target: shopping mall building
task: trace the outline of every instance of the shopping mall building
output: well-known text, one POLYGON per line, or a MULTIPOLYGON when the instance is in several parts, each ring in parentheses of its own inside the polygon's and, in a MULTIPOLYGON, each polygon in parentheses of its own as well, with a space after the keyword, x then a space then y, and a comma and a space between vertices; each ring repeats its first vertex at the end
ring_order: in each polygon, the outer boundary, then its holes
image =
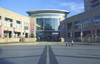
MULTIPOLYGON (((68 13, 69 13, 69 11, 61 10, 35 10, 33 11, 27 11, 28 15, 29 13, 30 21, 30 25, 33 24, 34 26, 34 30, 35 32, 34 37, 37 37, 38 41, 39 40, 46 41, 44 40, 49 41, 47 40, 52 41, 58 41, 60 38, 60 22, 66 18, 68 13)), ((31 28, 30 32, 31 30, 30 34, 31 32, 31 36, 33 34, 33 30, 31 28)))
POLYGON ((71 13, 71 12, 63 10, 55 10, 51 9, 43 10, 38 10, 28 11, 25 13, 29 14, 29 17, 26 17, 16 13, 10 11, 2 8, 0 8, 0 36, 1 42, 6 42, 4 41, 10 42, 14 41, 18 42, 20 38, 24 38, 23 41, 28 42, 39 41, 37 40, 44 41, 63 41, 61 42, 68 41, 72 41, 70 40, 78 41, 95 42, 100 42, 100 4, 99 0, 84 0, 84 4, 85 12, 75 15, 71 17, 67 18, 67 14, 71 13), (6 39, 8 40, 5 40, 6 39))
POLYGON ((21 38, 23 38, 29 40, 28 38, 31 38, 31 40, 35 38, 37 38, 37 40, 46 41, 59 41, 60 39, 60 31, 61 27, 60 25, 61 21, 65 19, 66 18, 68 13, 69 13, 69 11, 61 10, 39 10, 27 11, 28 15, 29 13, 29 18, 15 13, 5 9, 1 8, 0 9, 0 27, 1 25, 0 30, 0 35, 1 39, 10 38, 7 40, 12 40, 9 42, 13 41, 13 39, 17 41, 21 38))

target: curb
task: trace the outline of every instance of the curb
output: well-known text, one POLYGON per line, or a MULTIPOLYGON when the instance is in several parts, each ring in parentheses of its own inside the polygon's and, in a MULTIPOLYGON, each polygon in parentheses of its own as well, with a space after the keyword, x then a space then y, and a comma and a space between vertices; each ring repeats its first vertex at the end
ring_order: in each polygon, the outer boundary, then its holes
MULTIPOLYGON (((10 45, 66 45, 66 42, 56 42, 53 44, 49 42, 45 44, 43 44, 43 41, 42 44, 41 44, 41 42, 40 43, 39 42, 29 42, 29 43, 28 42, 0 43, 0 46, 10 46, 10 45), (39 43, 39 44, 38 43, 39 43), (48 44, 49 43, 49 44, 48 44)), ((86 43, 86 42, 74 42, 74 45, 96 45, 96 46, 100 46, 100 43, 86 43)), ((67 43, 70 43, 70 42, 67 42, 67 43)))

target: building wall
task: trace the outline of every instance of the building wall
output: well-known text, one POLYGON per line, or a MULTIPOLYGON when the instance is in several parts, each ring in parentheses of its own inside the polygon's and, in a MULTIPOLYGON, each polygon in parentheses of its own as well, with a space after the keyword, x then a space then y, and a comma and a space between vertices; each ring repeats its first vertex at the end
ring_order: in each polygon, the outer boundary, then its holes
MULTIPOLYGON (((34 30, 33 28, 34 31, 32 33, 30 29, 30 34, 34 33, 33 34, 33 37, 37 38, 36 37, 36 18, 30 18, 30 25, 33 24, 34 24, 34 30)), ((31 36, 30 35, 30 37, 31 37, 31 36)))
MULTIPOLYGON (((67 18, 64 20, 63 20, 61 24, 64 23, 65 23, 66 26, 65 31, 65 35, 64 40, 67 41, 71 41, 73 39, 75 41, 76 41, 75 32, 80 32, 81 28, 75 29, 74 28, 74 23, 75 21, 79 21, 79 19, 82 24, 82 20, 85 19, 90 18, 90 26, 86 27, 84 27, 83 26, 82 31, 90 31, 91 33, 91 37, 94 37, 94 28, 95 26, 97 30, 100 30, 100 24, 98 25, 93 25, 93 17, 100 15, 100 11, 99 13, 100 9, 100 7, 98 7, 98 8, 90 10, 91 11, 87 11, 74 16, 67 18), (70 30, 67 29, 67 25, 68 23, 72 23, 72 29, 70 30), (69 33, 72 32, 73 34, 73 36, 72 37, 68 37, 68 33, 69 33)), ((100 23, 100 22, 99 21, 99 23, 100 23)), ((62 29, 61 28, 61 30, 62 30, 62 29)), ((85 37, 84 36, 84 38, 85 38, 85 37)))
MULTIPOLYGON (((4 38, 4 31, 11 31, 12 33, 13 34, 13 29, 15 26, 15 22, 16 20, 21 21, 22 25, 21 23, 21 29, 17 28, 15 28, 15 32, 17 32, 21 33, 21 37, 23 37, 23 32, 26 31, 24 32, 28 33, 28 38, 30 33, 29 31, 30 29, 30 19, 29 18, 16 13, 10 11, 2 8, 0 8, 0 14, 2 23, 1 26, 2 30, 1 31, 1 37, 4 38), (9 18, 12 19, 12 23, 13 21, 12 26, 13 27, 10 27, 4 26, 5 18, 9 18), (25 22, 29 24, 28 27, 29 27, 28 30, 24 30, 23 27, 24 29, 23 24, 23 22, 25 22)), ((13 36, 12 34, 12 38, 13 36)), ((9 36, 9 35, 8 34, 8 36, 9 36)))
POLYGON ((84 11, 88 11, 95 8, 100 7, 100 0, 97 1, 99 1, 99 5, 97 7, 97 5, 92 7, 93 3, 96 3, 94 2, 90 2, 94 0, 84 0, 84 11))

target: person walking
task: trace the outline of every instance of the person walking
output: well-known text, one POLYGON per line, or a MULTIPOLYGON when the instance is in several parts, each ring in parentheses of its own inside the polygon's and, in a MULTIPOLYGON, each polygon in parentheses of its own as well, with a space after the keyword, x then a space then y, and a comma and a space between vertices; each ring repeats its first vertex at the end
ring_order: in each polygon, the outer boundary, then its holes
POLYGON ((73 45, 74 43, 72 39, 71 43, 73 47, 73 45))
POLYGON ((67 43, 66 41, 66 45, 67 47, 67 43))
POLYGON ((70 42, 68 44, 70 47, 70 42))

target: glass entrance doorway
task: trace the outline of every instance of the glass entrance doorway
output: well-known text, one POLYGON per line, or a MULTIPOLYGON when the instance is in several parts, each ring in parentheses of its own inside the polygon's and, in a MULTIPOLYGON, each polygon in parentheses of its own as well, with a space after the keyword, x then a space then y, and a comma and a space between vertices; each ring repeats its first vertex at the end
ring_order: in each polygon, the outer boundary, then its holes
POLYGON ((38 32, 36 38, 37 36, 37 41, 59 41, 60 37, 59 32, 38 32))
POLYGON ((44 35, 44 39, 45 41, 49 41, 52 40, 52 32, 45 32, 44 35))

